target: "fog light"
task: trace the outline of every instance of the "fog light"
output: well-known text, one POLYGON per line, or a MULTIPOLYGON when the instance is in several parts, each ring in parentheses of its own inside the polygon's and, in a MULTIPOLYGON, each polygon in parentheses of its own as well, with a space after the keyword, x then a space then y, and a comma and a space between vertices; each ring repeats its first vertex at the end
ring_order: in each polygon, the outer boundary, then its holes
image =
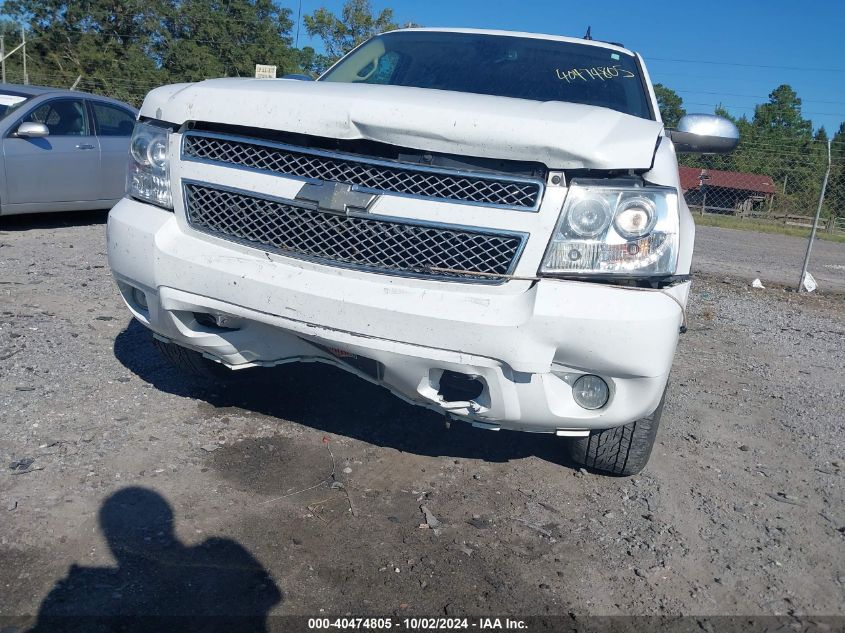
POLYGON ((583 408, 592 410, 601 408, 607 403, 609 396, 609 389, 607 383, 600 377, 593 375, 583 375, 574 382, 572 392, 576 403, 583 408))
POLYGON ((133 287, 132 292, 132 297, 135 303, 143 309, 148 311, 148 303, 144 291, 138 288, 133 287))

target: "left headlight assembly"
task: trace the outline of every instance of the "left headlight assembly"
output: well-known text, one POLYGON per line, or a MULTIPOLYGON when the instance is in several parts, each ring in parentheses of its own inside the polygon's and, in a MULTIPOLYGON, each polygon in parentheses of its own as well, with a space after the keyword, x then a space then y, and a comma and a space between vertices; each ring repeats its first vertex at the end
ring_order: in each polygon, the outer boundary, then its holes
POLYGON ((544 276, 633 278, 666 277, 675 274, 678 259, 679 227, 678 195, 676 189, 651 186, 617 186, 577 182, 571 184, 555 230, 544 257, 539 273, 544 276))
POLYGON ((167 127, 139 121, 135 125, 130 144, 126 189, 128 196, 168 209, 173 209, 170 181, 169 148, 171 130, 167 127))

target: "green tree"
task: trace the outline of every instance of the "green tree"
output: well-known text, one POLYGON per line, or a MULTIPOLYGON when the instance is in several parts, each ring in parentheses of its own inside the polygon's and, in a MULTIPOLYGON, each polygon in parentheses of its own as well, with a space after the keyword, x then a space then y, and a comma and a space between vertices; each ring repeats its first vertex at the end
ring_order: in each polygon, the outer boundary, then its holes
POLYGON ((777 213, 812 215, 817 202, 827 161, 826 150, 823 143, 813 142, 813 126, 811 121, 804 118, 801 111, 802 101, 791 86, 782 84, 770 93, 768 102, 757 106, 747 132, 742 155, 752 171, 771 176, 778 188, 774 209, 777 213))
POLYGON ((845 122, 842 122, 831 140, 831 170, 825 200, 825 207, 826 215, 836 218, 845 218, 845 122))
MULTIPOLYGON (((21 37, 20 24, 4 19, 0 20, 0 33, 4 38, 5 49, 7 53, 17 47, 21 42, 21 37)), ((20 51, 10 56, 6 61, 6 81, 9 83, 23 83, 22 55, 20 51)))
POLYGON ((152 54, 164 35, 160 16, 173 7, 168 0, 5 0, 1 11, 16 22, 28 24, 27 45, 28 72, 33 83, 70 86, 78 75, 95 82, 101 91, 125 98, 130 91, 136 95, 144 91, 145 87, 160 83, 164 75, 152 54))
POLYGON ((210 77, 233 76, 253 76, 255 63, 277 65, 279 75, 299 69, 299 56, 291 47, 290 31, 292 26, 289 9, 281 8, 270 0, 181 0, 167 19, 167 41, 161 55, 162 65, 171 77, 183 81, 195 81, 210 77))
POLYGON ((340 18, 324 7, 318 9, 310 15, 304 16, 305 27, 310 36, 317 36, 322 40, 326 53, 323 63, 325 68, 358 45, 374 35, 398 28, 395 23, 392 9, 387 8, 375 15, 368 0, 347 0, 343 6, 340 18))
MULTIPOLYGON (((80 89, 98 92, 138 104, 149 89, 167 83, 198 80, 211 77, 253 75, 255 63, 277 65, 280 73, 302 70, 316 55, 293 50, 290 45, 290 11, 269 0, 5 0, 0 11, 12 21, 28 24, 27 58, 31 83, 68 87, 81 75, 80 89)), ((18 59, 9 59, 10 72, 17 72, 18 59)), ((10 76, 9 80, 18 80, 19 74, 10 76)), ((10 37, 8 44, 17 43, 10 37)))
POLYGON ((682 98, 672 89, 659 83, 654 85, 655 92, 662 120, 666 128, 676 128, 680 118, 686 114, 683 104, 682 98))
POLYGON ((770 140, 778 139, 805 140, 812 138, 812 121, 803 118, 801 111, 802 102, 795 91, 788 85, 782 84, 769 94, 769 102, 756 107, 752 122, 754 130, 761 136, 766 137, 770 140))
MULTIPOLYGON (((839 127, 837 131, 834 135, 832 141, 834 143, 841 143, 845 144, 845 122, 842 122, 839 127)), ((843 153, 845 153, 845 148, 843 148, 843 153)))
POLYGON ((334 62, 327 56, 316 52, 314 48, 307 46, 298 51, 298 62, 300 71, 313 77, 317 77, 334 62))
POLYGON ((845 166, 845 122, 842 122, 831 140, 832 147, 831 148, 833 162, 845 166))

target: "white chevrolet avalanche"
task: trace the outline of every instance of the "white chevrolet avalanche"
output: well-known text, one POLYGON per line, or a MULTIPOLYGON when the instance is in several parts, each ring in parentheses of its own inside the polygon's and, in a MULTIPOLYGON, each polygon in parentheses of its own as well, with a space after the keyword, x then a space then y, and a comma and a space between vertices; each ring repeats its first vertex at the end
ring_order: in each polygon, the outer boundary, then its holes
POLYGON ((334 364, 382 386, 403 399, 485 429, 536 432, 560 436, 574 463, 609 474, 630 475, 646 466, 655 438, 689 291, 695 225, 680 190, 676 151, 727 152, 739 141, 734 125, 713 115, 687 115, 673 131, 665 130, 642 57, 619 45, 557 36, 475 30, 409 29, 378 35, 356 48, 317 80, 222 79, 160 87, 147 95, 132 137, 126 195, 108 215, 108 255, 121 294, 135 318, 153 332, 158 348, 182 369, 205 374, 303 361, 334 364))

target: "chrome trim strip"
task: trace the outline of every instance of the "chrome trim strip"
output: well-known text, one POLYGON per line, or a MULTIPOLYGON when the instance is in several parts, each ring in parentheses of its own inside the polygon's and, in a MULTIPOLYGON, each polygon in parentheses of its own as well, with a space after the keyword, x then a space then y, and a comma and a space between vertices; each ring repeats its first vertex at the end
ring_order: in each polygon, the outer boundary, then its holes
POLYGON ((461 231, 482 235, 489 235, 520 239, 519 245, 515 251, 507 271, 500 278, 450 276, 446 274, 430 274, 370 267, 324 258, 293 253, 272 246, 264 245, 194 225, 189 218, 187 206, 187 184, 210 188, 296 207, 320 212, 316 205, 213 183, 182 178, 181 182, 182 198, 182 212, 187 224, 192 230, 214 237, 223 241, 235 242, 261 252, 272 252, 278 255, 330 267, 347 269, 367 273, 420 279, 431 281, 442 281, 491 285, 500 285, 508 281, 507 277, 512 275, 521 258, 530 234, 523 232, 501 230, 404 218, 370 213, 349 213, 350 217, 405 225, 461 231))
POLYGON ((525 212, 538 212, 545 192, 545 184, 544 180, 513 176, 498 176, 481 172, 467 171, 418 165, 396 161, 368 158, 352 154, 319 150, 269 141, 252 137, 191 130, 183 133, 180 146, 180 157, 181 161, 220 165, 253 172, 260 172, 278 175, 302 182, 319 183, 323 180, 287 174, 272 170, 256 168, 223 161, 195 157, 185 152, 185 142, 188 137, 205 137, 244 143, 336 160, 414 172, 414 171, 454 177, 473 178, 504 183, 534 184, 538 187, 536 201, 532 207, 487 203, 456 199, 405 193, 356 185, 358 191, 378 194, 459 204, 525 212))

